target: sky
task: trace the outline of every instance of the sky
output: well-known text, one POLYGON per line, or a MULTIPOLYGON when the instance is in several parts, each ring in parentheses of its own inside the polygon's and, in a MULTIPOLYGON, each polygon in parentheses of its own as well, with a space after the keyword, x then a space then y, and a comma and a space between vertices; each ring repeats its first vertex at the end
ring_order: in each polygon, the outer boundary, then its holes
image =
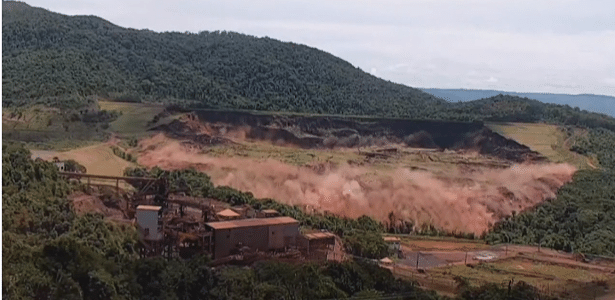
POLYGON ((119 26, 161 32, 169 31, 192 32, 224 30, 308 45, 329 52, 378 77, 417 88, 441 88, 494 89, 503 91, 615 95, 615 0, 513 0, 403 0, 377 1, 355 0, 266 1, 256 0, 243 1, 233 0, 163 0, 24 0, 30 5, 69 15, 97 15, 119 26))

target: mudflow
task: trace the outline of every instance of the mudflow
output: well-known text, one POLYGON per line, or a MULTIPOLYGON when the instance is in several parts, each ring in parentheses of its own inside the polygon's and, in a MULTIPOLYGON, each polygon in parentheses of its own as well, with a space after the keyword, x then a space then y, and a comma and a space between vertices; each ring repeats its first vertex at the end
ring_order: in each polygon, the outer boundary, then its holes
POLYGON ((365 214, 385 222, 389 221, 389 215, 392 211, 397 219, 412 220, 416 225, 431 224, 449 231, 454 230, 479 234, 488 229, 493 223, 515 211, 519 212, 555 196, 556 191, 565 183, 571 181, 575 168, 567 164, 517 164, 505 169, 486 169, 470 172, 459 170, 449 172, 444 176, 422 171, 413 171, 401 168, 390 171, 380 171, 377 176, 364 175, 374 170, 358 166, 343 165, 317 172, 310 168, 293 166, 274 160, 257 161, 244 158, 227 158, 213 157, 187 150, 174 140, 169 140, 161 134, 141 143, 142 152, 138 163, 148 167, 156 166, 169 170, 193 167, 209 174, 216 185, 226 185, 244 191, 249 191, 259 198, 272 198, 287 204, 308 206, 316 209, 354 218, 365 214))

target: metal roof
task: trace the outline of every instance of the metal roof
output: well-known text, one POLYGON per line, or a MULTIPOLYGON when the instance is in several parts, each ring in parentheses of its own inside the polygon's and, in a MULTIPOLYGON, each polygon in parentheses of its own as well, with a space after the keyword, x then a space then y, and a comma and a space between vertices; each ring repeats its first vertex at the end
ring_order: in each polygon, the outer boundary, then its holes
POLYGON ((186 196, 174 194, 170 194, 168 198, 168 200, 169 200, 190 201, 199 203, 208 204, 213 204, 224 203, 216 200, 217 199, 210 198, 196 197, 190 196, 186 196))
POLYGON ((144 210, 157 211, 161 209, 161 206, 143 205, 139 205, 138 207, 137 205, 137 210, 144 210))
POLYGON ((263 212, 261 213, 270 213, 272 214, 276 213, 280 213, 276 210, 272 209, 265 209, 261 211, 263 212))
POLYGON ((304 234, 304 237, 309 240, 318 239, 322 239, 334 237, 336 236, 332 233, 328 232, 316 232, 312 233, 304 234))
POLYGON ((386 257, 380 260, 381 262, 386 264, 390 263, 394 263, 393 262, 390 258, 386 257))
POLYGON ((206 223, 206 225, 216 230, 249 227, 264 226, 275 225, 298 224, 298 221, 290 217, 276 217, 274 218, 257 218, 237 220, 217 222, 206 223))
POLYGON ((216 214, 222 216, 227 217, 239 217, 240 215, 234 211, 230 209, 226 209, 224 210, 219 212, 216 214))
POLYGON ((399 237, 394 237, 388 236, 390 237, 383 237, 384 241, 387 242, 399 242, 401 241, 399 237))

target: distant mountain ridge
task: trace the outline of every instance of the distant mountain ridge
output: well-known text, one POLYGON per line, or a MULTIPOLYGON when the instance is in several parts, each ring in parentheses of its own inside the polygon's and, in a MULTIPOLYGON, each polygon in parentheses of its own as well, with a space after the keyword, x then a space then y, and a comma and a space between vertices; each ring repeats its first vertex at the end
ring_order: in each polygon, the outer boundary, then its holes
POLYGON ((533 99, 543 102, 570 106, 593 112, 606 114, 615 118, 615 97, 603 95, 585 94, 574 95, 568 94, 536 93, 508 92, 504 91, 490 90, 453 89, 452 89, 424 88, 422 90, 435 96, 446 100, 450 102, 456 102, 460 101, 464 102, 469 101, 492 97, 500 94, 507 95, 511 95, 533 99))

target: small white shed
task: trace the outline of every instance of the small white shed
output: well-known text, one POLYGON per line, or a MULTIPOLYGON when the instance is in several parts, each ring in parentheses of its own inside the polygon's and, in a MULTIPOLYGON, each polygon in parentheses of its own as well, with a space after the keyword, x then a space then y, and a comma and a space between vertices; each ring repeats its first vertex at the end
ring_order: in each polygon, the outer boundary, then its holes
POLYGON ((162 207, 158 206, 144 205, 139 205, 136 210, 136 220, 139 230, 142 239, 150 241, 159 241, 163 239, 163 228, 162 211, 162 207))

